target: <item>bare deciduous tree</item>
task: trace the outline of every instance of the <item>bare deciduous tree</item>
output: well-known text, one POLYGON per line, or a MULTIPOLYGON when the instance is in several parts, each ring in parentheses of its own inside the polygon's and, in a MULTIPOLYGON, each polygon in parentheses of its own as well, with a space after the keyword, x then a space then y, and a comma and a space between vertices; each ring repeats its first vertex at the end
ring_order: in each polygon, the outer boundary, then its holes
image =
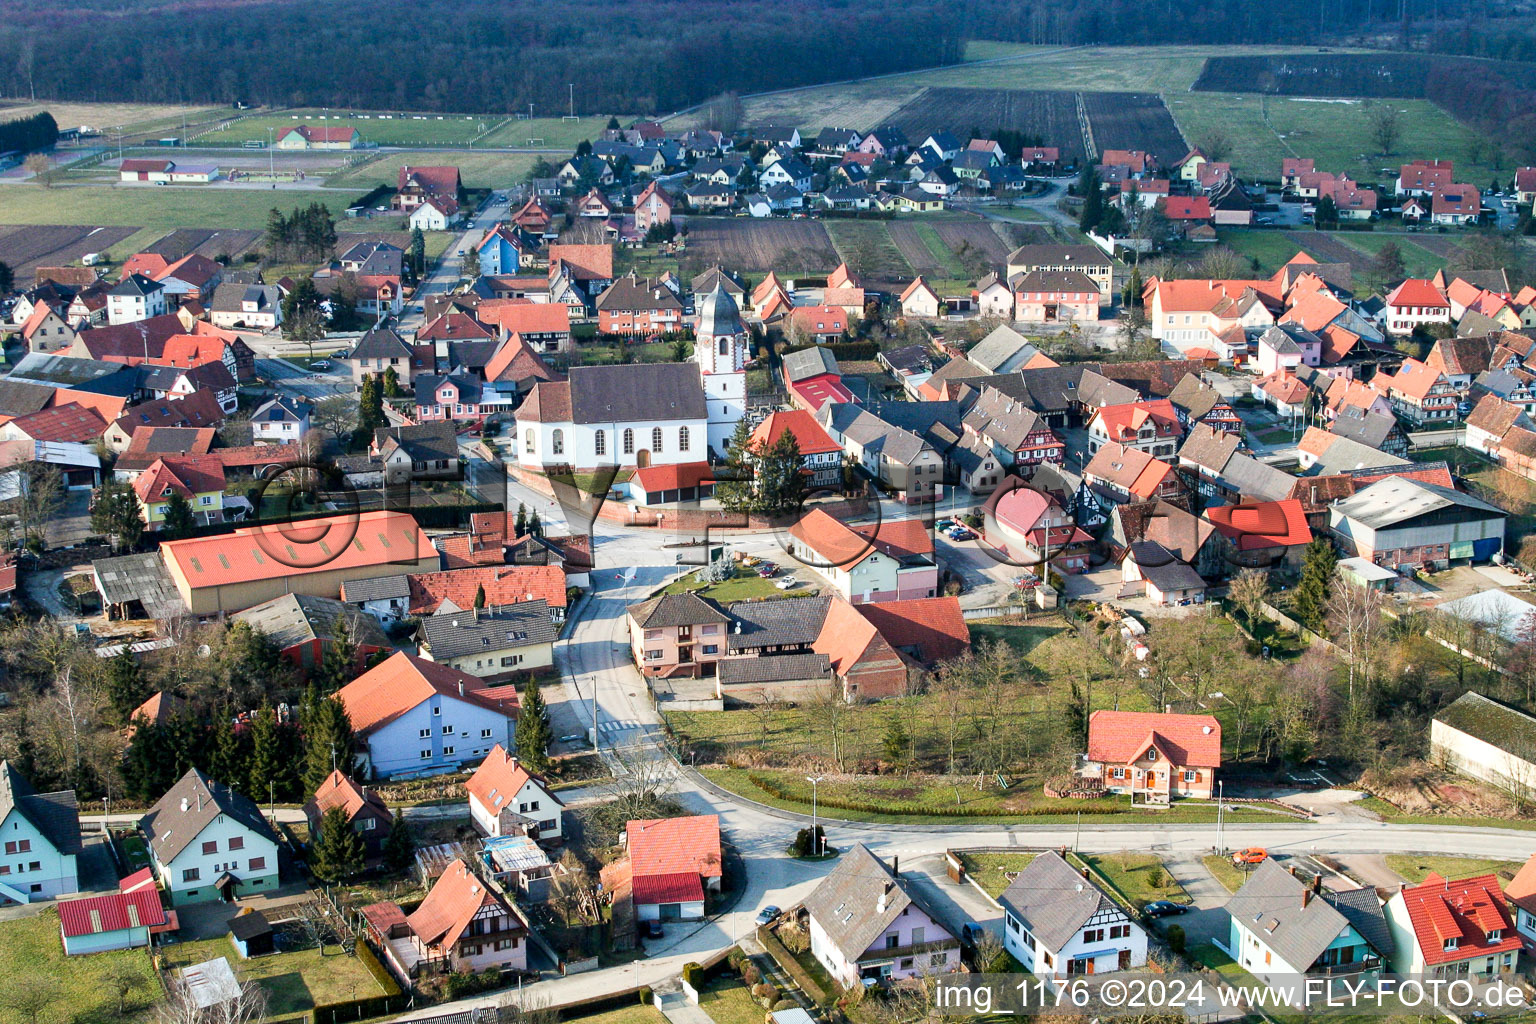
POLYGON ((238 995, 232 999, 205 1007, 201 1006, 188 986, 177 976, 173 976, 167 986, 167 999, 157 1007, 157 1024, 257 1024, 266 1017, 267 999, 264 990, 254 982, 249 981, 240 985, 238 995))
POLYGON ((43 1013, 61 997, 61 988, 58 981, 54 978, 38 974, 25 974, 18 977, 14 976, 7 979, 0 1001, 7 1008, 30 1024, 37 1024, 43 1013))
POLYGON ((1381 638, 1381 613, 1382 599, 1379 592, 1348 581, 1341 577, 1336 579, 1326 606, 1330 631, 1343 649, 1348 672, 1348 698, 1351 706, 1355 706, 1357 676, 1362 685, 1368 685, 1376 648, 1381 638))
POLYGON ((1243 615, 1246 626, 1252 633, 1262 607, 1267 601, 1270 593, 1268 573, 1259 569, 1244 569, 1233 578, 1228 591, 1229 600, 1243 615))

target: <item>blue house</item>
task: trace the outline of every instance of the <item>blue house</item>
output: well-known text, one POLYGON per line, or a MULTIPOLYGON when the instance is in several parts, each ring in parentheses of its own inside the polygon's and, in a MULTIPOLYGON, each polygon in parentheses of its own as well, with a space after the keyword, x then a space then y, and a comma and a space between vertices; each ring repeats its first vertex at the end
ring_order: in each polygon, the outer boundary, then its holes
POLYGON ((77 803, 73 790, 38 795, 29 782, 4 761, 0 761, 0 902, 29 903, 78 891, 76 860, 81 848, 77 803))
POLYGON ((537 245, 529 236, 520 229, 499 223, 480 242, 477 247, 481 276, 517 275, 521 268, 532 263, 537 245))
POLYGON ((1334 891, 1322 887, 1320 876, 1307 881, 1272 859, 1263 862, 1226 906, 1230 918, 1229 955, 1256 978, 1282 992, 1294 1006, 1326 998, 1335 987, 1375 978, 1396 947, 1374 888, 1334 891))

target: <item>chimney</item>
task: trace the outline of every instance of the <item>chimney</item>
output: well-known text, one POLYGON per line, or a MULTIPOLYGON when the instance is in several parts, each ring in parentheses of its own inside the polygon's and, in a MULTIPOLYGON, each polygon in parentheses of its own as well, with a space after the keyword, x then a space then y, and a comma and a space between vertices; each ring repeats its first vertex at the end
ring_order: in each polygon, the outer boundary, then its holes
POLYGON ((892 860, 891 872, 893 876, 899 877, 899 856, 895 856, 892 860))
POLYGON ((1316 894, 1320 894, 1322 886, 1322 879, 1321 872, 1312 879, 1312 891, 1316 894))
POLYGON ((1296 866, 1293 864, 1288 867, 1290 875, 1294 877, 1297 876, 1297 871, 1296 866))
POLYGON ((1082 878, 1086 880, 1090 879, 1090 873, 1088 868, 1085 865, 1080 871, 1082 878))
POLYGON ((1303 891, 1302 898, 1302 908, 1304 909, 1308 907, 1313 895, 1313 890, 1309 888, 1303 891))

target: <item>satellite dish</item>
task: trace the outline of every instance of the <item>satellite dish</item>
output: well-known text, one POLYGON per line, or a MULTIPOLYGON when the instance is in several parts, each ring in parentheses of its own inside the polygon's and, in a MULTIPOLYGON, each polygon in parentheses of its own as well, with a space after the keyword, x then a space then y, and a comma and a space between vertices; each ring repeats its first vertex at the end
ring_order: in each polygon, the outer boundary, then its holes
POLYGON ((207 658, 211 656, 211 650, 210 646, 206 644, 203 644, 198 647, 197 652, 198 656, 202 658, 207 658))

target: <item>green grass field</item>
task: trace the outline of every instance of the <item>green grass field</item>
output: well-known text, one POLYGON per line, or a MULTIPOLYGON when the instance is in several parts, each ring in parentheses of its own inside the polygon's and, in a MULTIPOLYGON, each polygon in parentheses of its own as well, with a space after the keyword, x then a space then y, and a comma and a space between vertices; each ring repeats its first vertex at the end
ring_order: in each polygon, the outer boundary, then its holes
POLYGON ((887 223, 883 221, 828 218, 824 224, 838 254, 856 272, 869 274, 878 273, 911 274, 911 268, 890 237, 887 223))
POLYGON ((365 143, 386 146, 451 146, 468 145, 506 120, 505 116, 449 114, 408 115, 388 117, 375 113, 365 116, 363 111, 351 116, 345 111, 296 110, 249 116, 230 122, 227 128, 207 132, 194 140, 197 145, 219 145, 240 146, 247 141, 267 142, 270 128, 272 139, 288 128, 300 125, 356 127, 365 143))
POLYGON ((1333 262, 1333 254, 1309 244, 1309 239, 1316 238, 1320 244, 1341 245, 1352 251, 1350 261, 1357 275, 1367 270, 1376 253, 1389 242, 1397 244, 1407 273, 1412 276, 1429 276, 1445 265, 1445 259, 1414 243, 1411 236, 1398 233, 1346 232, 1316 232, 1309 229, 1293 232, 1265 229, 1223 228, 1218 233, 1220 242, 1242 255, 1259 261, 1259 274, 1270 275, 1301 251, 1325 262, 1333 262))
POLYGON ((317 948, 245 960, 241 958, 227 937, 179 944, 169 948, 166 955, 168 964, 180 967, 226 956, 241 981, 254 980, 265 990, 269 999, 268 1015, 274 1018, 312 1010, 315 1006, 386 994, 378 982, 356 957, 344 954, 339 947, 330 947, 324 957, 317 948))
POLYGON ((1247 880, 1247 873, 1233 864, 1230 857, 1222 855, 1207 855, 1202 858, 1202 862, 1219 883, 1230 892, 1236 892, 1247 880))
POLYGON ((1164 86, 1165 101, 1186 138, 1195 145, 1218 131, 1231 142, 1230 160, 1236 172, 1246 178, 1278 179, 1281 159, 1286 156, 1313 156, 1319 169, 1348 174, 1360 182, 1375 183, 1395 178, 1397 165, 1416 157, 1454 159, 1460 180, 1483 188, 1496 171, 1482 161, 1473 131, 1427 100, 1390 100, 1401 111, 1402 137, 1391 156, 1373 154, 1366 102, 1356 100, 1261 97, 1257 95, 1177 91, 1164 86), (1384 168, 1392 168, 1391 175, 1378 174, 1384 168))
POLYGON ((339 217, 363 193, 340 190, 333 192, 292 192, 276 193, 252 189, 225 188, 217 185, 180 187, 100 186, 44 188, 32 185, 18 185, 0 189, 0 224, 81 224, 168 229, 183 227, 240 229, 263 229, 274 202, 285 209, 301 202, 322 201, 339 217))
POLYGON ((484 153, 439 151, 394 151, 378 153, 366 161, 327 175, 325 181, 326 188, 370 189, 380 184, 395 185, 400 167, 407 165, 441 165, 458 167, 464 184, 468 188, 505 189, 520 181, 537 158, 527 154, 484 153))
POLYGON ((711 981, 700 994, 698 1006, 717 1024, 762 1024, 766 1011, 751 995, 743 984, 729 974, 711 981))
MULTIPOLYGON (((475 145, 484 147, 515 148, 527 147, 572 152, 580 141, 594 139, 605 129, 610 115, 582 115, 578 121, 568 121, 561 118, 505 119, 475 145)), ((635 119, 629 115, 613 115, 626 127, 635 119)))
POLYGON ((1011 882, 1010 875, 1015 875, 1029 864, 1037 854, 1031 853, 960 853, 968 877, 976 881, 983 890, 994 898, 998 898, 1011 882))
POLYGON ((1138 908, 1155 900, 1169 900, 1182 903, 1190 902, 1188 894, 1169 873, 1156 855, 1142 853, 1121 852, 1109 854, 1080 855, 1079 859, 1107 878, 1125 899, 1138 908))
POLYGON ((1511 876, 1522 866, 1521 862, 1465 857, 1409 854, 1390 854, 1385 857, 1387 867, 1413 884, 1421 883, 1431 872, 1452 880, 1490 873, 1511 876))
POLYGON ((34 915, 13 919, 0 924, 0 968, 6 979, 6 998, 0 998, 0 1024, 100 1024, 143 1021, 149 1017, 152 1005, 160 1000, 161 988, 145 949, 106 952, 83 956, 66 956, 62 950, 58 912, 50 907, 34 915), (12 1003, 22 991, 31 993, 38 988, 54 995, 35 1018, 12 1003), (125 1014, 118 1015, 117 994, 111 981, 121 973, 131 984, 125 998, 125 1014))
POLYGON ((693 592, 722 603, 745 600, 809 597, 817 592, 816 588, 803 585, 794 590, 777 590, 777 579, 765 579, 758 576, 755 571, 739 567, 734 578, 720 583, 706 584, 696 578, 696 574, 691 574, 667 587, 665 593, 680 593, 693 592))

